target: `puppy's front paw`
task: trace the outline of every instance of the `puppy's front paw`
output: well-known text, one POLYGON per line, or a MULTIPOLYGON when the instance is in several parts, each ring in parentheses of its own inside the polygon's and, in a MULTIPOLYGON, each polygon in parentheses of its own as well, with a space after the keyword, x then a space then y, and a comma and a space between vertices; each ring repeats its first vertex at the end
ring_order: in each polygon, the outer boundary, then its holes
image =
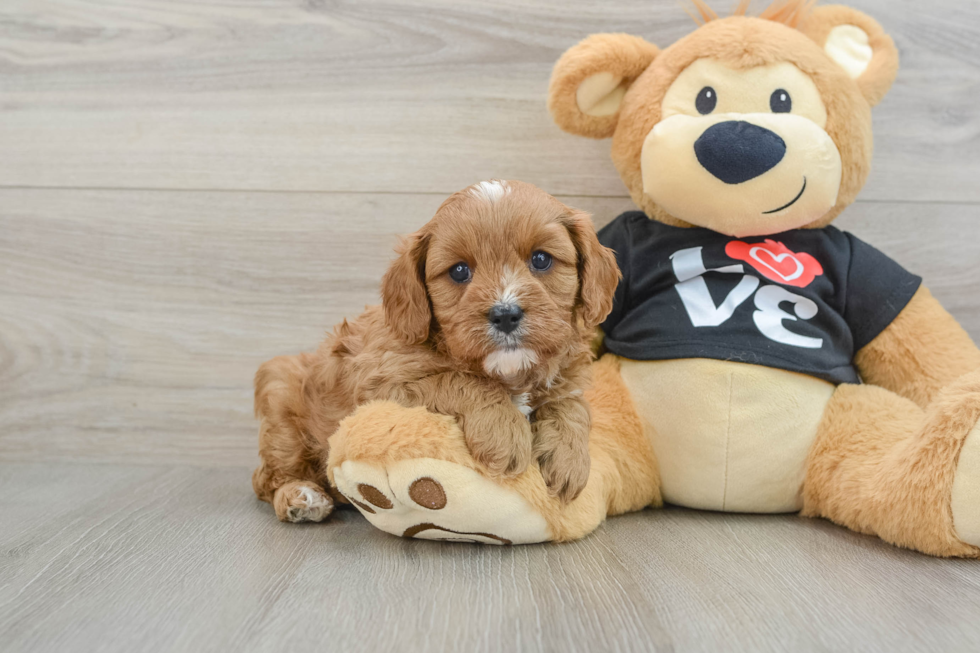
POLYGON ((577 498, 588 482, 590 470, 590 461, 587 438, 568 437, 568 435, 558 433, 553 426, 542 426, 537 431, 537 440, 535 452, 538 459, 542 476, 552 495, 558 497, 562 503, 568 503, 577 498))
POLYGON ((305 522, 318 522, 323 520, 333 511, 334 503, 332 499, 319 488, 310 483, 298 482, 290 482, 277 489, 274 496, 273 503, 276 514, 280 521, 296 523, 305 522))
POLYGON ((467 444, 473 457, 493 473, 503 475, 517 475, 525 471, 533 458, 531 428, 527 419, 515 409, 508 409, 480 415, 472 415, 460 420, 467 444))

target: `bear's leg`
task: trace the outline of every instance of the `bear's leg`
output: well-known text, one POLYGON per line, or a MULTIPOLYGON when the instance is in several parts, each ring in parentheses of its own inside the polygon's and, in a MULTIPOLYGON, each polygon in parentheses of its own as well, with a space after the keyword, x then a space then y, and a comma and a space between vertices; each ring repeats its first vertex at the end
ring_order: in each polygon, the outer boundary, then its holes
POLYGON ((804 516, 821 516, 859 532, 874 534, 891 543, 938 556, 980 557, 980 502, 980 371, 966 375, 943 390, 924 411, 911 401, 873 385, 842 385, 836 390, 827 407, 808 464, 804 490, 804 516))
POLYGON ((590 439, 591 471, 587 486, 576 500, 565 506, 549 493, 536 464, 517 477, 503 478, 492 475, 470 455, 460 430, 453 419, 418 408, 405 408, 387 401, 363 405, 344 421, 331 439, 327 470, 332 483, 377 528, 404 537, 504 544, 575 540, 593 531, 607 515, 636 510, 660 502, 656 461, 619 374, 617 359, 609 356, 595 365, 593 389, 587 393, 594 418, 590 439))

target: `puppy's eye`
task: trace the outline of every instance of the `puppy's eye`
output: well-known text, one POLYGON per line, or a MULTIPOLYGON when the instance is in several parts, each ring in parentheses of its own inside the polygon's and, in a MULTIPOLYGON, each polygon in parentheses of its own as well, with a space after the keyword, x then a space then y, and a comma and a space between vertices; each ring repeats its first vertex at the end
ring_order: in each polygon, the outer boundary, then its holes
POLYGON ((472 277, 471 271, 468 265, 463 262, 459 262, 450 268, 449 273, 450 278, 455 282, 460 284, 468 282, 472 277))
POLYGON ((715 91, 712 87, 703 87, 699 93, 696 99, 695 105, 699 113, 703 115, 710 114, 715 108, 717 104, 717 95, 715 91))
POLYGON ((551 255, 543 251, 535 251, 530 258, 530 264, 533 269, 537 271, 546 271, 552 266, 553 260, 551 255))
POLYGON ((773 92, 770 98, 770 107, 773 113, 787 113, 791 111, 792 107, 792 101, 788 92, 783 89, 778 89, 773 92))

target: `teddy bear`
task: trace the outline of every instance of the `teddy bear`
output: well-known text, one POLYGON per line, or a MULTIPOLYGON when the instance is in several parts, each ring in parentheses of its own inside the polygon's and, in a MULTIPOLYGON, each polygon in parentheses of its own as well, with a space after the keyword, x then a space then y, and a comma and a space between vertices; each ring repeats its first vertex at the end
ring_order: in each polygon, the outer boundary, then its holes
POLYGON ((600 231, 600 241, 615 251, 622 274, 612 312, 602 326, 603 342, 587 397, 592 414, 589 448, 593 466, 584 492, 566 505, 550 494, 535 465, 516 477, 496 477, 474 460, 452 418, 384 402, 364 405, 346 419, 332 439, 327 469, 331 484, 381 530, 405 537, 507 544, 573 540, 589 534, 608 516, 669 503, 698 509, 820 517, 902 547, 938 556, 980 557, 980 349, 916 277, 870 245, 830 224, 856 197, 868 176, 872 155, 871 108, 885 97, 898 71, 898 52, 879 23, 852 8, 779 0, 757 16, 748 16, 746 0, 723 19, 698 0, 699 28, 663 50, 635 35, 594 34, 568 50, 554 66, 547 105, 558 127, 577 136, 612 139, 611 158, 638 209, 619 216, 600 231))

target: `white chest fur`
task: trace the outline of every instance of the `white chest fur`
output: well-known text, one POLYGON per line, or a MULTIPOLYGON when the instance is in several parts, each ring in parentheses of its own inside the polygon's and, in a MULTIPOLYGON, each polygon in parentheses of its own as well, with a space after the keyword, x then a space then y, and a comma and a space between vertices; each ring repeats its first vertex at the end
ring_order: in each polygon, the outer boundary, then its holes
POLYGON ((526 417, 530 418, 531 413, 534 411, 534 407, 530 406, 530 393, 521 393, 523 394, 512 395, 511 400, 515 407, 526 417))

